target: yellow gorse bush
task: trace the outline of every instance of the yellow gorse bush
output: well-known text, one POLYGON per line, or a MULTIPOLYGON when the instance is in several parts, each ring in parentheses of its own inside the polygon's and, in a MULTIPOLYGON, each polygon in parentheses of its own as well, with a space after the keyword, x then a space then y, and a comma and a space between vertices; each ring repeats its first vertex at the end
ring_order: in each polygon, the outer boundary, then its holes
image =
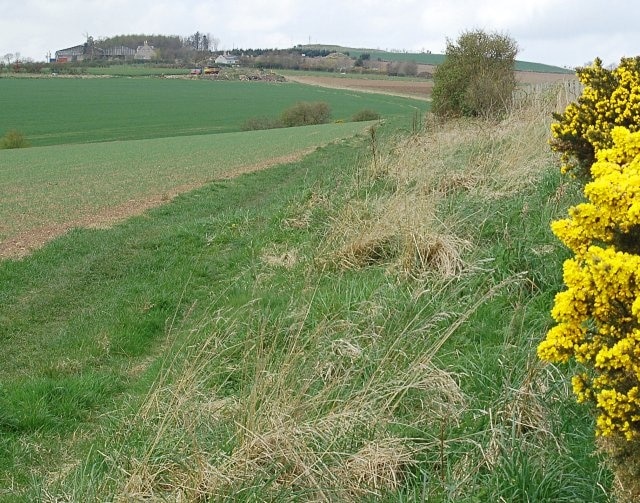
POLYGON ((612 147, 596 151, 596 160, 591 169, 592 181, 585 185, 584 193, 588 201, 569 209, 569 218, 553 222, 552 231, 576 255, 564 263, 564 281, 567 288, 556 296, 552 316, 557 323, 538 347, 539 358, 552 362, 566 362, 573 358, 587 370, 572 378, 573 389, 578 401, 595 404, 597 412, 596 434, 604 436, 621 435, 629 441, 640 436, 640 134, 623 127, 613 127, 610 132, 612 147))
POLYGON ((552 136, 551 145, 552 149, 562 154, 563 170, 579 177, 589 178, 589 170, 595 159, 595 152, 613 146, 612 130, 617 126, 623 126, 632 131, 640 131, 640 57, 622 58, 617 68, 610 70, 602 67, 602 61, 597 58, 591 66, 576 69, 577 77, 583 85, 583 92, 576 102, 570 104, 562 114, 553 114, 557 122, 552 125, 552 136))

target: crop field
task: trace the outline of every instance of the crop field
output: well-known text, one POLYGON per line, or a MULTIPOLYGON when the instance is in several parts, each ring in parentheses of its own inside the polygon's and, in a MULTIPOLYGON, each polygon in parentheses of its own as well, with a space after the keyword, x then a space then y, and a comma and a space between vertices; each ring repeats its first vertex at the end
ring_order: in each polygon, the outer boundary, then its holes
POLYGON ((410 99, 320 88, 293 83, 237 82, 151 78, 95 78, 0 79, 0 134, 13 129, 22 132, 33 146, 183 136, 240 131, 247 118, 264 116, 277 117, 284 109, 302 101, 323 101, 329 104, 333 112, 333 120, 348 120, 357 111, 367 108, 375 110, 384 117, 412 114, 416 109, 424 109, 425 105, 410 99))
POLYGON ((278 129, 214 135, 200 135, 168 139, 155 139, 67 145, 0 151, 0 257, 20 256, 72 227, 88 227, 105 226, 168 200, 176 194, 244 171, 251 171, 296 158, 317 146, 363 132, 367 125, 360 123, 341 123, 290 129, 278 129))

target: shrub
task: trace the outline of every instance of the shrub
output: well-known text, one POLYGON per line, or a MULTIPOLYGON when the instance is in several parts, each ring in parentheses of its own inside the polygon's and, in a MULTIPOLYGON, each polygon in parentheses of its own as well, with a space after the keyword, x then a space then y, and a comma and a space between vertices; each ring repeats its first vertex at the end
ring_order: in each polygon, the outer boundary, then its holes
POLYGON ((355 113, 351 118, 352 122, 369 121, 379 120, 381 117, 379 113, 375 111, 368 109, 364 109, 355 113))
POLYGON ((29 142, 27 141, 23 133, 15 130, 9 130, 0 141, 0 149, 7 149, 24 148, 29 146, 29 142))
POLYGON ((266 117, 255 117, 246 120, 243 124, 242 129, 244 131, 246 131, 272 129, 284 127, 284 124, 280 120, 272 118, 266 117))
POLYGON ((603 69, 601 60, 597 58, 591 66, 577 69, 576 73, 584 88, 577 102, 570 104, 562 114, 553 114, 556 121, 552 126, 552 136, 551 145, 552 149, 562 154, 563 171, 585 180, 591 179, 589 170, 595 159, 595 151, 612 147, 612 131, 615 126, 623 126, 632 131, 638 131, 640 127, 640 57, 622 58, 618 67, 613 70, 603 69))
POLYGON ((447 39, 446 60, 438 67, 434 77, 434 83, 432 109, 439 116, 488 116, 497 115, 507 110, 511 103, 516 84, 514 72, 515 58, 518 51, 517 43, 507 35, 497 34, 489 34, 481 30, 464 32, 455 43, 447 39))
POLYGON ((553 222, 552 228, 557 237, 574 252, 575 256, 564 263, 564 279, 567 289, 556 295, 552 315, 557 323, 538 347, 539 358, 552 362, 567 362, 572 358, 584 367, 571 381, 578 402, 591 404, 597 413, 596 435, 612 439, 604 444, 619 480, 630 501, 637 501, 640 496, 640 484, 634 482, 640 474, 640 451, 625 447, 625 443, 631 447, 640 442, 640 132, 632 132, 622 127, 614 127, 610 132, 612 149, 596 150, 596 161, 591 168, 593 180, 585 186, 584 193, 588 201, 569 209, 569 218, 553 222), (628 468, 632 466, 637 468, 631 473, 628 468))
POLYGON ((287 127, 292 127, 327 123, 330 120, 331 112, 329 105, 325 102, 299 102, 294 105, 283 112, 281 118, 282 123, 287 127))

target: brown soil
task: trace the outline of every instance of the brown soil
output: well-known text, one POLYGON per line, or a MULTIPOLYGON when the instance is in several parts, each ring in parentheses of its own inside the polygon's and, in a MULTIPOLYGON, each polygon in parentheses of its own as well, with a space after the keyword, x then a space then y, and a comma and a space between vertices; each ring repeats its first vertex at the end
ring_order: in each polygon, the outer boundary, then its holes
MULTIPOLYGON (((80 219, 33 229, 26 229, 0 242, 0 259, 17 259, 25 256, 73 228, 108 228, 130 217, 142 214, 147 210, 169 202, 177 196, 205 185, 205 183, 194 183, 177 186, 160 194, 151 194, 142 199, 133 199, 119 205, 108 208, 98 213, 88 215, 80 219)), ((285 156, 268 159, 257 164, 239 167, 217 176, 213 181, 234 178, 243 174, 262 170, 276 165, 298 161, 314 149, 306 149, 299 152, 285 156)))
POLYGON ((339 89, 349 89, 359 91, 372 92, 409 97, 416 99, 427 100, 431 92, 434 83, 430 80, 418 81, 353 78, 349 77, 321 76, 287 76, 287 80, 306 84, 339 89))
MULTIPOLYGON (((294 76, 287 76, 288 81, 339 89, 349 89, 358 91, 373 92, 415 98, 413 99, 429 100, 433 87, 433 80, 392 80, 326 76, 294 76)), ((536 72, 516 72, 516 78, 519 83, 526 84, 542 84, 577 79, 573 74, 542 73, 536 72)))

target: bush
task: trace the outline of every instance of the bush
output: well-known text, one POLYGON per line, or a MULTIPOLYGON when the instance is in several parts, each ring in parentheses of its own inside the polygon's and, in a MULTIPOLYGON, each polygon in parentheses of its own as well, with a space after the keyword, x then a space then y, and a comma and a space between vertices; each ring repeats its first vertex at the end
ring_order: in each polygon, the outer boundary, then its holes
POLYGON ((29 143, 21 132, 14 130, 9 130, 5 135, 0 141, 0 149, 7 149, 24 148, 29 146, 29 143))
POLYGON ((552 125, 552 136, 551 145, 552 149, 562 154, 563 171, 586 181, 591 178, 590 169, 595 160, 595 151, 613 146, 611 132, 615 126, 623 126, 632 131, 640 131, 640 57, 622 58, 618 67, 613 70, 603 69, 601 60, 597 58, 591 66, 577 69, 576 73, 584 88, 577 102, 570 104, 562 114, 553 114, 557 122, 552 125))
POLYGON ((540 359, 564 364, 573 358, 582 368, 572 379, 573 390, 578 402, 590 404, 596 413, 596 434, 603 438, 602 445, 616 474, 617 484, 621 489, 621 501, 640 501, 640 452, 637 448, 640 443, 640 132, 631 132, 623 127, 615 127, 610 132, 612 148, 600 150, 594 144, 596 161, 591 168, 593 180, 585 185, 584 193, 588 201, 569 209, 569 218, 553 222, 552 227, 555 234, 576 255, 564 262, 564 282, 567 288, 556 295, 552 315, 557 324, 548 332, 546 338, 537 348, 540 359))
POLYGON ((516 55, 518 51, 517 43, 507 35, 488 34, 480 29, 463 33, 455 44, 447 39, 446 60, 437 68, 434 78, 432 110, 439 116, 493 116, 501 114, 509 108, 516 85, 514 72, 516 55))
POLYGON ((259 130, 272 129, 284 127, 284 124, 278 119, 271 118, 267 117, 255 117, 246 120, 242 126, 242 130, 245 131, 259 130))
POLYGON ((282 112, 281 121, 287 127, 292 127, 319 124, 323 124, 329 122, 331 115, 331 111, 329 105, 325 102, 300 102, 282 112))
POLYGON ((369 121, 380 120, 381 117, 379 113, 373 110, 368 109, 364 109, 357 112, 352 116, 351 121, 354 122, 369 121))

